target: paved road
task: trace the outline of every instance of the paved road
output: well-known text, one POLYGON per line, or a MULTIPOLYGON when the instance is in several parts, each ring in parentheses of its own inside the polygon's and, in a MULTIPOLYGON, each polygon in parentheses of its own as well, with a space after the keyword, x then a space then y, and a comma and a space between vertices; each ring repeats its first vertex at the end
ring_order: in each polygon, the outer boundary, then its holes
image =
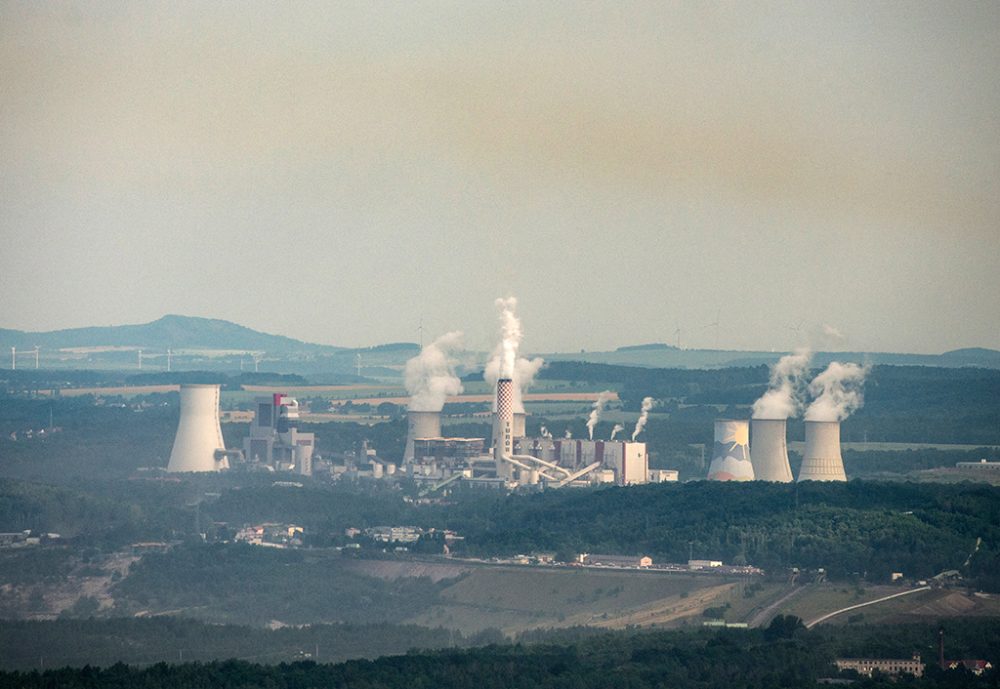
POLYGON ((754 615, 748 622, 748 627, 757 627, 762 626, 770 620, 777 608, 800 593, 807 587, 801 585, 796 587, 754 615))

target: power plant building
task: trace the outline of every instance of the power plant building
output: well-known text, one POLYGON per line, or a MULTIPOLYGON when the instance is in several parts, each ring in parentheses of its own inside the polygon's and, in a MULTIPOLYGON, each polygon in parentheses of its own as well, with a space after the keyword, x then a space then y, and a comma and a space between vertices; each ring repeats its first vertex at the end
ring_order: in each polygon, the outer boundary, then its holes
POLYGON ((255 398, 255 415, 250 428, 250 436, 244 439, 244 453, 248 462, 269 467, 276 470, 291 471, 303 475, 312 475, 312 458, 315 440, 313 433, 303 433, 298 430, 299 416, 299 406, 297 400, 282 393, 276 393, 270 396, 255 398))

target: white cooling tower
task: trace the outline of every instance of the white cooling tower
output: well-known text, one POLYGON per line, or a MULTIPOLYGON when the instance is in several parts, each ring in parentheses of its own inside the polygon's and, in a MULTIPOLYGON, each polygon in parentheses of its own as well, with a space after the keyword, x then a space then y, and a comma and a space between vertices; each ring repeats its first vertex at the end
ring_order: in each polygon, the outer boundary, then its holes
POLYGON ((419 438, 434 438, 441 437, 441 411, 407 411, 408 429, 403 461, 410 462, 414 460, 414 439, 419 438))
POLYGON ((786 419, 763 419, 753 418, 751 422, 751 460, 756 480, 780 482, 792 482, 793 478, 788 459, 786 440, 786 419))
POLYGON ((524 412, 515 412, 513 416, 513 434, 514 438, 524 438, 526 435, 526 418, 527 414, 524 412))
POLYGON ((216 452, 225 450, 219 418, 220 385, 193 385, 180 386, 180 419, 167 469, 170 472, 210 472, 228 468, 228 460, 223 456, 216 460, 216 452))
POLYGON ((798 481, 847 481, 840 450, 840 423, 836 421, 807 421, 805 423, 805 448, 799 474, 798 481))
POLYGON ((514 423, 513 400, 513 384, 510 378, 502 378, 497 381, 496 402, 493 433, 494 457, 498 476, 505 476, 510 466, 505 460, 513 455, 513 427, 514 423))
POLYGON ((749 481, 754 479, 754 469, 751 462, 749 446, 749 422, 745 420, 715 420, 713 453, 708 475, 708 480, 731 481, 749 481))

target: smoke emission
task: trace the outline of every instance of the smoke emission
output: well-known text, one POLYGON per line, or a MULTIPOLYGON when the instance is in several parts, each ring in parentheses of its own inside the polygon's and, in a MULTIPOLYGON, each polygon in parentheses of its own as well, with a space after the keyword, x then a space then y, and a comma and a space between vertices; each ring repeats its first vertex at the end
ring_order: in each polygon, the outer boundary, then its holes
POLYGON ((614 440, 616 434, 625 430, 624 426, 620 424, 615 424, 613 428, 610 436, 610 440, 614 440))
POLYGON ((545 362, 542 358, 527 359, 517 355, 523 335, 520 322, 515 313, 517 302, 515 297, 497 298, 495 304, 499 311, 501 340, 484 369, 484 380, 494 388, 499 378, 510 378, 513 383, 512 390, 513 408, 515 413, 525 413, 522 393, 531 386, 536 375, 545 362))
POLYGON ((642 400, 641 411, 631 438, 632 441, 635 441, 637 437, 642 431, 647 423, 649 411, 652 409, 654 402, 653 398, 647 396, 642 400))
POLYGON ((408 408, 413 411, 441 411, 448 396, 460 394, 463 389, 461 382, 455 371, 456 360, 454 353, 462 349, 462 332, 454 331, 443 335, 424 347, 418 355, 407 361, 404 374, 405 386, 411 397, 408 408))
POLYGON ((770 374, 769 390, 753 404, 753 418, 764 419, 787 419, 798 415, 803 408, 806 383, 804 377, 807 372, 811 358, 811 352, 804 348, 784 356, 772 366, 770 374))
POLYGON ((589 439, 593 440, 594 430, 607 403, 614 396, 611 391, 605 390, 600 393, 594 403, 586 424, 588 429, 589 439))
POLYGON ((850 363, 831 362, 827 369, 813 379, 809 386, 809 392, 813 399, 805 414, 805 419, 811 421, 842 421, 863 405, 862 388, 869 368, 850 363))
POLYGON ((551 432, 544 425, 540 427, 540 437, 550 439, 553 437, 551 432))

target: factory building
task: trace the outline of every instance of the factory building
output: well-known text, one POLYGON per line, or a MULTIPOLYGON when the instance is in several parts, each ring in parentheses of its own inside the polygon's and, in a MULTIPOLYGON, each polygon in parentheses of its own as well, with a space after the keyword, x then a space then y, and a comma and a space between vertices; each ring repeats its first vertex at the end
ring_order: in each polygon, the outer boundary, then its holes
POLYGON ((299 406, 297 400, 282 393, 276 393, 270 396, 257 397, 255 401, 255 415, 251 424, 249 437, 244 439, 244 454, 248 462, 282 471, 293 471, 301 475, 311 475, 314 446, 314 434, 299 432, 299 406))

